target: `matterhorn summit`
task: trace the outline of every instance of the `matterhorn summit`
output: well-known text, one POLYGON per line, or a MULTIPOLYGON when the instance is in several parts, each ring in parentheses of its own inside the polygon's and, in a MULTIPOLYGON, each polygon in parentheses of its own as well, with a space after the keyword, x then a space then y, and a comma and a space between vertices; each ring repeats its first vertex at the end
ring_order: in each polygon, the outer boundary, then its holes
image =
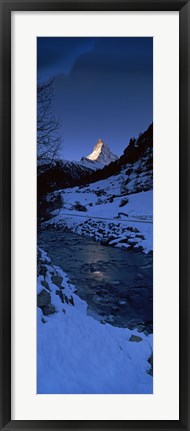
POLYGON ((87 156, 82 158, 81 160, 83 164, 92 168, 93 169, 99 169, 105 166, 118 159, 118 157, 111 152, 108 145, 101 140, 103 139, 99 139, 97 143, 94 147, 92 152, 87 156))

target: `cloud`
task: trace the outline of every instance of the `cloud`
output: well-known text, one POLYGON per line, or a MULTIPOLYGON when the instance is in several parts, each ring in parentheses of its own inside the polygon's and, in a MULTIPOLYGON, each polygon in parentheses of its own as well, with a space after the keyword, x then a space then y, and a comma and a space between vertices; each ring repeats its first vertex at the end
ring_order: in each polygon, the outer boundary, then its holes
POLYGON ((42 79, 49 79, 61 73, 66 75, 70 74, 75 63, 79 57, 85 53, 90 52, 94 47, 96 43, 96 38, 85 38, 51 37, 38 37, 37 44, 37 53, 38 73, 42 79))

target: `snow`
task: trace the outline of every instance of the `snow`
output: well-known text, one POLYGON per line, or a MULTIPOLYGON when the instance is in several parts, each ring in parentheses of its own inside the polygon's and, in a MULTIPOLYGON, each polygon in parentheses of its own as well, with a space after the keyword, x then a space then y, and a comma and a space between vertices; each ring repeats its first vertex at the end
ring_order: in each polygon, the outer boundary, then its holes
POLYGON ((87 159, 93 160, 93 161, 98 159, 98 158, 101 153, 102 148, 103 144, 102 140, 100 139, 99 138, 98 142, 91 153, 87 156, 87 159))
POLYGON ((101 139, 99 139, 93 150, 88 156, 84 157, 82 157, 81 162, 84 166, 88 167, 94 170, 103 168, 106 165, 108 165, 112 162, 118 159, 118 157, 111 152, 108 145, 104 143, 101 139))
POLYGON ((37 294, 40 294, 41 292, 44 288, 42 284, 41 283, 44 279, 44 278, 42 275, 38 277, 37 288, 37 294))
MULTIPOLYGON (((153 216, 153 191, 151 190, 130 194, 123 194, 122 189, 125 176, 123 173, 88 185, 65 189, 55 193, 61 193, 63 202, 63 207, 58 211, 54 211, 52 219, 48 223, 60 228, 67 228, 76 233, 90 236, 97 240, 107 240, 110 245, 128 248, 127 243, 136 248, 140 248, 146 253, 152 250, 153 246, 152 242, 153 232, 153 226, 152 222, 153 216), (86 212, 77 211, 75 207, 77 201, 86 208, 86 212), (126 240, 126 245, 123 241, 126 240)), ((131 183, 134 181, 132 177, 131 183)))
MULTIPOLYGON (((152 355, 152 336, 137 325, 136 329, 121 328, 112 325, 114 316, 110 314, 108 323, 101 319, 93 310, 89 310, 86 302, 80 299, 75 286, 71 284, 66 274, 58 267, 53 265, 45 252, 40 250, 37 290, 38 296, 38 333, 38 366, 37 393, 42 394, 146 394, 153 392, 152 368, 149 362, 152 355)), ((55 229, 68 230, 75 233, 88 236, 109 246, 123 248, 127 251, 138 250, 147 253, 153 250, 153 201, 152 148, 147 147, 141 157, 132 163, 116 164, 116 169, 110 171, 115 173, 118 165, 119 172, 106 179, 81 186, 54 191, 48 195, 50 199, 58 194, 63 207, 53 211, 49 220, 43 223, 44 227, 51 226, 55 229)), ((99 169, 117 158, 110 151, 108 146, 100 139, 90 155, 82 158, 81 162, 62 162, 74 181, 80 180, 81 171, 99 169)), ((121 297, 120 306, 125 305, 125 301, 121 297)), ((109 168, 103 171, 103 175, 108 174, 109 168)), ((95 296, 94 302, 99 298, 95 296)))
MULTIPOLYGON (((150 364, 147 362, 152 352, 152 335, 148 335, 124 328, 115 327, 109 324, 103 324, 87 314, 87 304, 74 293, 75 289, 64 272, 58 267, 52 265, 47 258, 46 253, 41 250, 41 262, 46 265, 47 271, 45 277, 51 290, 51 302, 56 306, 56 313, 46 316, 42 312, 38 307, 38 386, 37 390, 38 394, 79 394, 102 394, 128 394, 153 393, 153 380, 151 375, 146 372, 150 370, 150 364), (63 278, 60 289, 68 298, 73 297, 74 306, 69 302, 62 303, 57 293, 58 287, 52 280, 52 275, 57 275, 63 278), (132 335, 138 335, 143 339, 138 342, 128 341, 132 335)), ((38 280, 40 285, 42 275, 39 275, 38 280)))

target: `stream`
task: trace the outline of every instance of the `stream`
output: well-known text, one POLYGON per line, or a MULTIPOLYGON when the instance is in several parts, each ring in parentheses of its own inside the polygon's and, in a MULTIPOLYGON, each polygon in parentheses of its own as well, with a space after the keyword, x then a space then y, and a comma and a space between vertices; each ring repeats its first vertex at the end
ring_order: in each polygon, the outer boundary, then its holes
POLYGON ((65 232, 49 230, 44 230, 38 233, 38 245, 46 251, 51 259, 53 264, 59 266, 62 270, 66 272, 71 283, 75 285, 77 294, 88 303, 88 313, 98 320, 102 323, 108 322, 114 326, 125 327, 132 329, 137 327, 141 331, 148 333, 152 333, 153 309, 153 259, 151 253, 147 255, 137 251, 129 251, 122 249, 109 246, 105 246, 87 237, 77 235, 70 232, 65 232))

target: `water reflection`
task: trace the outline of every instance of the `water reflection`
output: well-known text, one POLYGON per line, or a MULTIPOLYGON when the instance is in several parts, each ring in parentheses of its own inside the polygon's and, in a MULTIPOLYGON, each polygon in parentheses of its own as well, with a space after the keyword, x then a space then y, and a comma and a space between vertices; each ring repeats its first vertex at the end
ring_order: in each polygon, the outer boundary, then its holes
POLYGON ((76 286, 79 296, 87 301, 90 312, 101 317, 101 320, 105 321, 117 326, 127 327, 133 327, 137 325, 144 325, 145 329, 150 332, 152 331, 152 315, 153 311, 152 300, 152 295, 153 291, 152 286, 153 277, 152 264, 152 256, 143 254, 138 252, 131 252, 116 248, 103 246, 87 237, 80 237, 69 232, 49 231, 43 231, 38 235, 39 245, 46 250, 51 258, 53 263, 61 267, 69 276, 72 283, 76 286))

